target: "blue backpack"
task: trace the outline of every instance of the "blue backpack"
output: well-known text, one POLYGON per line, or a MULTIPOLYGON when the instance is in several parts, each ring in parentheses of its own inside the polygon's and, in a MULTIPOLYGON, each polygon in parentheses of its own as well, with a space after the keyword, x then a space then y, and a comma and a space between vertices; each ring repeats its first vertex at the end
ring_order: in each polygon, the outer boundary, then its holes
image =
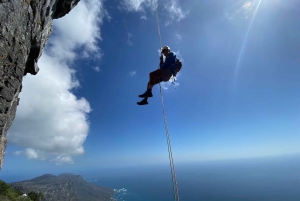
POLYGON ((180 72, 180 71, 182 67, 182 62, 177 58, 175 58, 175 69, 174 73, 175 73, 174 77, 176 77, 177 73, 180 72))

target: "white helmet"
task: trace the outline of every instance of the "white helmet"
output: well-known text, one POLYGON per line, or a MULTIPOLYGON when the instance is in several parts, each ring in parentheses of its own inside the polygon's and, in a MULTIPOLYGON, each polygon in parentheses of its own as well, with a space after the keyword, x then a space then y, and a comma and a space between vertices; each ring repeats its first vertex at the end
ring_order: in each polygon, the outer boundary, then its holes
POLYGON ((170 51, 170 48, 167 46, 163 46, 165 47, 161 48, 161 52, 164 52, 162 51, 166 50, 170 51))

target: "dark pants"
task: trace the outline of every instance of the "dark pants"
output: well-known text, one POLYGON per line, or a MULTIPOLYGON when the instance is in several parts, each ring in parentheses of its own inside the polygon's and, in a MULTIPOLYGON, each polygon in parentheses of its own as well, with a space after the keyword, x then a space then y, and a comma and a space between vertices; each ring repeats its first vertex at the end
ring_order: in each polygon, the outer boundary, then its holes
POLYGON ((171 75, 172 75, 170 70, 158 69, 154 71, 149 74, 149 79, 148 86, 150 85, 154 86, 154 85, 159 83, 163 81, 168 81, 170 79, 171 75))

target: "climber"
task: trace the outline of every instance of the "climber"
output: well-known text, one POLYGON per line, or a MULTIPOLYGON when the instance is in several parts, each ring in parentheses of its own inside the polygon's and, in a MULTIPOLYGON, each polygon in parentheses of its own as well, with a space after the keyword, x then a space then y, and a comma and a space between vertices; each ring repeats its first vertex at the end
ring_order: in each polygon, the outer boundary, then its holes
POLYGON ((164 46, 161 50, 160 63, 160 68, 154 71, 149 74, 149 81, 147 85, 147 89, 145 93, 138 96, 141 98, 145 98, 141 101, 136 103, 139 105, 144 105, 148 104, 148 97, 153 97, 152 90, 153 86, 163 81, 167 81, 170 80, 171 76, 176 76, 176 73, 180 70, 176 69, 176 56, 174 52, 171 52, 170 48, 168 46, 164 46), (165 56, 165 61, 163 61, 163 56, 165 56))

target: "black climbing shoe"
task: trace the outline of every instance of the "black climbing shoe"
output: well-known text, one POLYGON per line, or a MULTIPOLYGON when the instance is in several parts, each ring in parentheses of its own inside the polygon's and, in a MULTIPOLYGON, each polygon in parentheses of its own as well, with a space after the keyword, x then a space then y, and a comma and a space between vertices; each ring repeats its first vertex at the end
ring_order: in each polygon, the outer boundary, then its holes
POLYGON ((144 94, 139 95, 140 98, 153 97, 153 95, 151 90, 147 90, 144 94))
POLYGON ((147 99, 147 97, 142 100, 142 101, 136 103, 139 105, 147 105, 148 104, 147 99))

